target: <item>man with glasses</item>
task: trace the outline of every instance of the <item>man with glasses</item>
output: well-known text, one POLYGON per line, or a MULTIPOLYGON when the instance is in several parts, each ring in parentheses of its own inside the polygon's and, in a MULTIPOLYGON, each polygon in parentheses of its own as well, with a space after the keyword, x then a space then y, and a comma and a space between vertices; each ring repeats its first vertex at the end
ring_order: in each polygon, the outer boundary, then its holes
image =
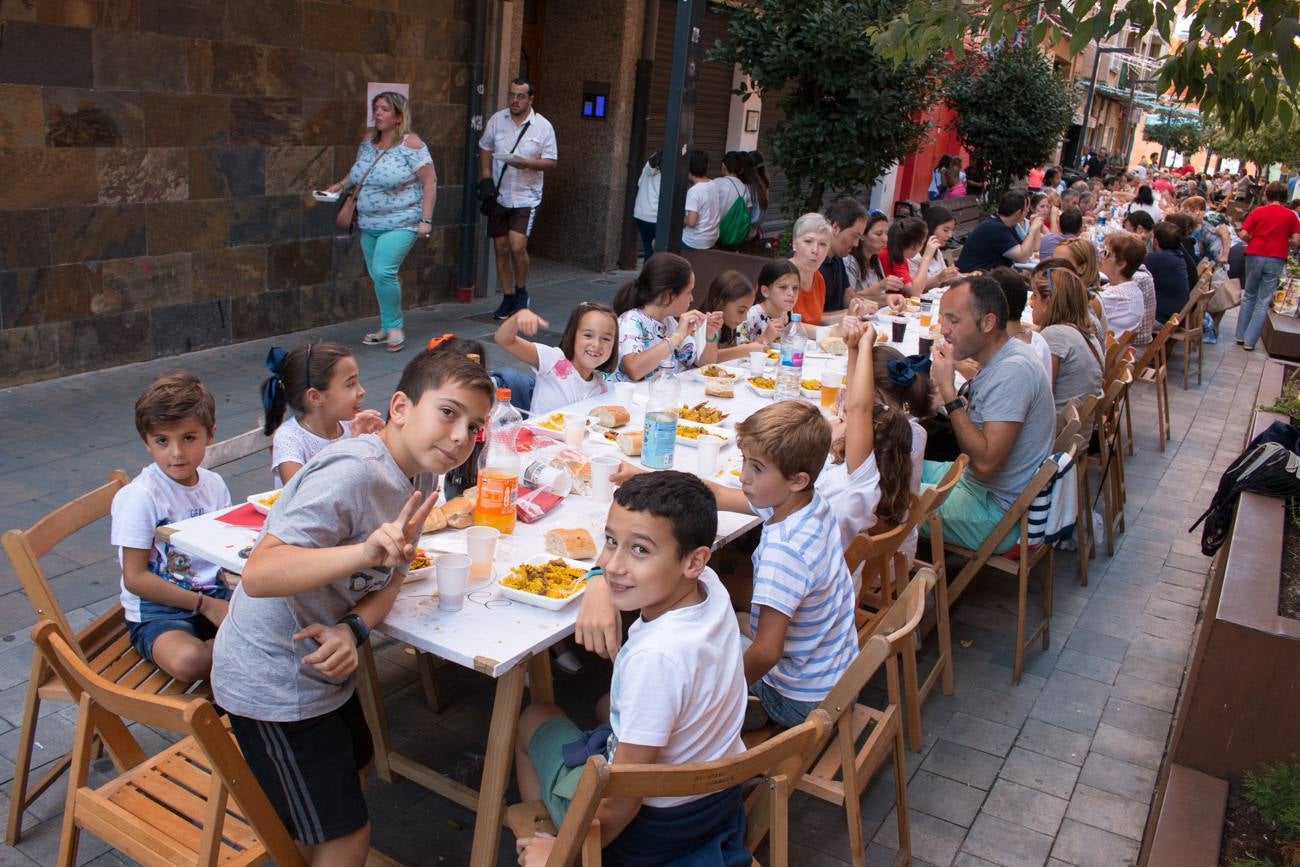
POLYGON ((504 320, 517 311, 529 307, 527 281, 529 265, 527 244, 542 197, 544 172, 556 167, 558 155, 554 130, 550 122, 533 110, 534 88, 527 78, 513 79, 508 88, 508 106, 492 115, 479 142, 480 173, 479 196, 484 202, 489 237, 494 241, 498 275, 503 298, 494 315, 495 319, 504 320))
MULTIPOLYGON (((1000 284, 992 278, 981 276, 958 282, 942 296, 939 316, 943 341, 933 347, 931 373, 961 451, 970 457, 969 469, 940 508, 945 539, 972 550, 979 548, 1048 456, 1055 433, 1055 408, 1047 372, 1028 344, 1010 337, 1007 330, 1008 306, 1000 284), (955 385, 955 364, 967 358, 979 364, 979 372, 959 389, 955 385)), ((946 474, 951 464, 925 461, 922 481, 933 486, 946 474)), ((996 548, 997 553, 1008 551, 1016 542, 1019 530, 1013 530, 996 548)), ((928 527, 922 524, 921 535, 928 535, 928 527)))

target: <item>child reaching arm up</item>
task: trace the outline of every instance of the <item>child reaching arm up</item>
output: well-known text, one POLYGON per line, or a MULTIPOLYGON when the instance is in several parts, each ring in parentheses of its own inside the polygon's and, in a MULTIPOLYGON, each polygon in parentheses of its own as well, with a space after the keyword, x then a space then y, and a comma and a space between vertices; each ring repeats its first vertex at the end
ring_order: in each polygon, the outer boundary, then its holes
POLYGON ((615 345, 618 338, 618 321, 611 307, 595 302, 582 302, 571 313, 558 349, 539 342, 523 339, 518 335, 535 336, 539 328, 550 327, 548 323, 529 309, 520 310, 503 322, 495 334, 495 343, 536 371, 536 380, 530 411, 536 415, 545 415, 559 407, 605 393, 608 389, 607 379, 617 368, 615 345))

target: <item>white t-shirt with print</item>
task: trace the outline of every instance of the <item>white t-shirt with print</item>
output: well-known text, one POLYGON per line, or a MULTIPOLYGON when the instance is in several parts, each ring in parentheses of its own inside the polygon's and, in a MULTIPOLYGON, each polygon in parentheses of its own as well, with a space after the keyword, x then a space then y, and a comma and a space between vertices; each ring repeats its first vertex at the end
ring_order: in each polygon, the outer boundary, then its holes
POLYGON ((538 356, 538 366, 530 411, 534 414, 547 414, 562 406, 602 394, 608 391, 606 376, 601 370, 594 372, 590 381, 584 380, 559 348, 540 343, 533 343, 538 356))
MULTIPOLYGON (((737 327, 737 343, 740 344, 758 341, 766 331, 769 325, 775 317, 770 316, 760 303, 750 307, 743 322, 737 327)), ((781 313, 782 325, 789 324, 789 313, 781 313)))
MULTIPOLYGON (((650 622, 638 618, 628 630, 628 639, 615 658, 610 693, 611 748, 623 741, 641 746, 660 747, 657 763, 667 766, 727 758, 744 752, 741 731, 747 695, 739 630, 728 594, 714 571, 707 567, 698 580, 704 600, 694 605, 665 612, 650 622)), ((667 807, 695 801, 698 797, 645 797, 645 806, 667 807)))
MULTIPOLYGON (((622 370, 622 359, 629 355, 643 352, 656 345, 677 329, 676 317, 669 316, 662 322, 649 317, 640 307, 627 311, 618 317, 619 341, 618 345, 619 365, 614 379, 621 381, 634 381, 622 370)), ((680 369, 695 366, 705 347, 696 344, 695 334, 690 334, 673 354, 680 369)))
POLYGON ((721 213, 717 194, 711 182, 699 182, 692 185, 687 192, 685 206, 687 212, 695 211, 698 215, 697 225, 693 227, 683 225, 682 236, 682 243, 693 249, 711 249, 717 242, 720 232, 721 213))
MULTIPOLYGON (((224 481, 218 474, 202 468, 198 470, 198 482, 192 486, 184 486, 173 480, 155 464, 148 464, 137 477, 116 493, 111 506, 110 543, 119 547, 119 562, 123 561, 121 548, 149 550, 148 570, 157 576, 186 589, 200 590, 217 586, 220 567, 200 558, 189 555, 155 539, 157 527, 231 506, 230 493, 224 481)), ((123 576, 119 597, 127 620, 136 623, 141 621, 140 597, 128 590, 123 576)))
POLYGON ((272 447, 272 472, 276 490, 284 486, 277 468, 282 464, 288 462, 304 465, 316 454, 329 445, 351 436, 349 421, 339 421, 343 431, 339 437, 332 439, 322 437, 303 427, 295 416, 288 419, 277 428, 273 436, 272 447))

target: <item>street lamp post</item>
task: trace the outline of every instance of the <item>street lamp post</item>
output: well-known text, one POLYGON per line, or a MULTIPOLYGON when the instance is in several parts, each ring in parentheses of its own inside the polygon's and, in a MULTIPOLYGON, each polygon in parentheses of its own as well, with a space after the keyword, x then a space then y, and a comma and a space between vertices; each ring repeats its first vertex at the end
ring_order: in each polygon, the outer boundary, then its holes
POLYGON ((1124 164, 1126 169, 1131 163, 1131 149, 1135 143, 1136 123, 1132 123, 1132 115, 1135 105, 1135 94, 1137 86, 1152 84, 1158 82, 1158 78, 1131 78, 1127 114, 1124 127, 1124 145, 1121 151, 1124 156, 1124 164))
POLYGON ((1097 46, 1095 50, 1093 67, 1083 115, 1083 122, 1079 138, 1080 149, 1086 149, 1088 145, 1088 138, 1090 115, 1098 78, 1100 58, 1102 54, 1116 53, 1130 55, 1134 53, 1133 49, 1125 47, 1111 46, 1097 46))

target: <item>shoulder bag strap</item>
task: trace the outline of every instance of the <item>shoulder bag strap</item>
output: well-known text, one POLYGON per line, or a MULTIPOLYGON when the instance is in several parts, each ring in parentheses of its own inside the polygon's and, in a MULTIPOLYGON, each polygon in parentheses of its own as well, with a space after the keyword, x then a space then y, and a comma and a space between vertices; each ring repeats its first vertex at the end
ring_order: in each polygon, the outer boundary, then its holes
POLYGON ((382 158, 393 148, 392 147, 382 150, 363 175, 356 185, 355 189, 358 195, 360 189, 371 172, 382 158))
MULTIPOLYGON (((531 119, 524 123, 509 153, 514 154, 523 137, 531 124, 531 119)), ((508 163, 504 163, 497 179, 496 185, 498 192, 505 173, 510 166, 508 163)))

